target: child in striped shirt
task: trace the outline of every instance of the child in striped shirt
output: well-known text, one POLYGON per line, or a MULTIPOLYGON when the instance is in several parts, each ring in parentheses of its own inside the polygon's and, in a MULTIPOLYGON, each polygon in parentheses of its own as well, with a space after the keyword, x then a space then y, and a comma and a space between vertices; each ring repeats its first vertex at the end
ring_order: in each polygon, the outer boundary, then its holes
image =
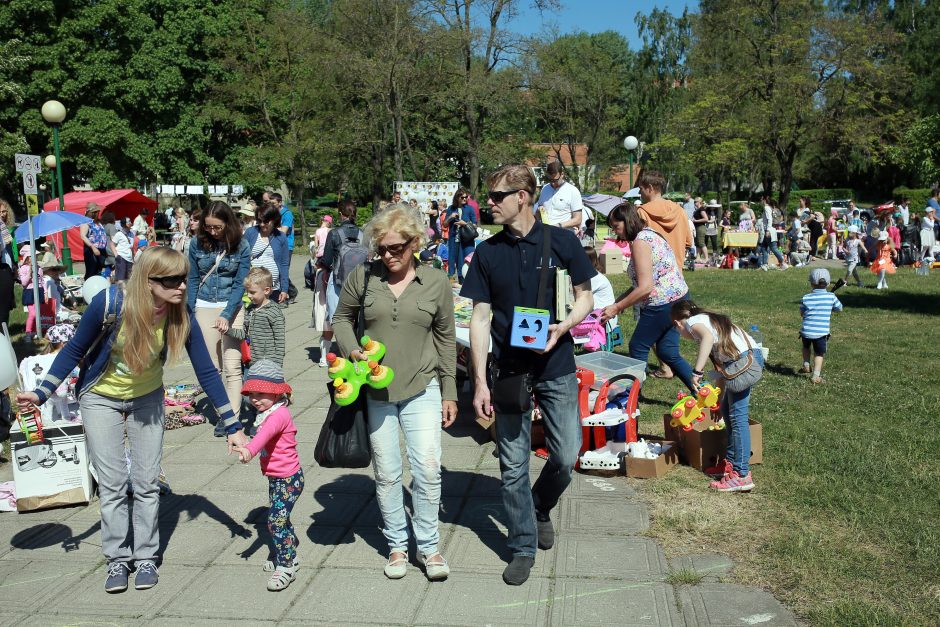
POLYGON ((273 278, 270 271, 262 267, 254 267, 248 273, 244 281, 245 290, 251 302, 245 313, 244 328, 230 327, 226 334, 239 340, 248 339, 250 345, 251 361, 266 359, 272 361, 279 367, 283 367, 285 352, 285 319, 281 308, 270 300, 273 287, 273 278))
POLYGON ((842 304, 834 294, 827 291, 830 280, 829 272, 823 268, 816 268, 810 273, 809 281, 813 291, 803 297, 800 308, 802 319, 800 334, 802 340, 803 364, 800 372, 810 373, 810 350, 811 346, 814 356, 811 381, 815 384, 822 383, 821 372, 830 334, 830 323, 832 311, 842 311, 842 304))

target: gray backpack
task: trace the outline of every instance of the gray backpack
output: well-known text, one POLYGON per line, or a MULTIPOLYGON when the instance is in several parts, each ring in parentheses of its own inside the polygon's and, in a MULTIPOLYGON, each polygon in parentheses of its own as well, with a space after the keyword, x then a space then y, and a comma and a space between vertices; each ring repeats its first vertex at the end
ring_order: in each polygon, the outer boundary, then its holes
POLYGON ((354 269, 368 260, 369 252, 365 244, 362 230, 357 227, 355 237, 350 237, 349 225, 341 226, 342 232, 338 234, 342 239, 336 261, 333 266, 333 281, 335 286, 341 287, 348 276, 352 273, 354 269))

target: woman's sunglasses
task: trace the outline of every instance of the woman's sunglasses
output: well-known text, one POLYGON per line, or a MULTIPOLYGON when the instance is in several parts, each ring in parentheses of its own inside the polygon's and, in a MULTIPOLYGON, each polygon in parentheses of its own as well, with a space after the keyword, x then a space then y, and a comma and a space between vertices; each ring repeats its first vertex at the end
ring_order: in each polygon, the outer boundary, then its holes
POLYGON ((166 289, 176 289, 186 281, 187 277, 186 275, 176 275, 172 276, 150 276, 148 280, 156 282, 166 289))
POLYGON ((386 246, 380 245, 376 247, 377 254, 381 257, 387 253, 395 257, 402 255, 410 244, 411 244, 414 238, 411 238, 405 242, 386 246))
POLYGON ((495 203, 501 203, 506 197, 523 190, 517 189, 513 189, 511 190, 501 191, 497 191, 493 190, 488 192, 488 198, 495 203))

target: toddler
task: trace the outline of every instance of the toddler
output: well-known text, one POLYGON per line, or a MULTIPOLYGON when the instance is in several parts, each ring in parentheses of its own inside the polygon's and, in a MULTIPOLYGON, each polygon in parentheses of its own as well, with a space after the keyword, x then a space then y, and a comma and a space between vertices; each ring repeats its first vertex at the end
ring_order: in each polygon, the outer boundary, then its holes
MULTIPOLYGON (((733 363, 740 359, 750 357, 763 368, 764 363, 763 352, 751 336, 737 326, 725 315, 701 309, 690 300, 680 300, 671 307, 671 318, 681 336, 699 343, 700 347, 693 371, 693 383, 697 386, 701 385, 709 357, 714 363, 719 373, 726 372, 733 363)), ((752 386, 736 392, 726 389, 726 385, 720 378, 716 383, 722 390, 720 403, 721 413, 725 418, 728 438, 726 458, 716 469, 721 478, 711 482, 708 487, 723 492, 747 492, 755 487, 749 467, 751 448, 749 418, 749 402, 752 386)), ((733 376, 734 371, 729 371, 729 376, 733 376)))
POLYGON ((296 436, 297 430, 287 407, 291 388, 284 380, 282 369, 270 360, 262 359, 254 362, 249 370, 242 390, 258 413, 256 424, 258 430, 246 447, 236 447, 241 463, 247 463, 260 452, 261 471, 268 478, 270 505, 267 522, 269 534, 271 538, 273 558, 265 563, 263 570, 272 573, 267 583, 268 591, 285 590, 295 578, 295 572, 298 565, 297 552, 298 539, 290 519, 292 509, 302 493, 304 485, 304 475, 298 459, 296 436))
POLYGON ((250 344, 251 361, 265 359, 274 362, 278 367, 282 367, 285 355, 285 321, 283 310, 269 299, 273 289, 273 276, 267 268, 255 267, 248 272, 243 284, 251 304, 246 310, 243 328, 229 327, 225 334, 239 340, 248 340, 250 344))
POLYGON ((894 261, 897 257, 897 252, 892 241, 889 237, 887 231, 882 231, 879 236, 877 246, 877 259, 872 263, 871 270, 873 273, 878 274, 879 280, 876 289, 887 289, 886 274, 895 274, 897 270, 894 261))
POLYGON ((821 373, 830 333, 831 315, 833 311, 842 311, 842 304, 835 295, 826 289, 830 281, 829 272, 823 268, 818 268, 811 271, 809 278, 812 291, 802 298, 800 308, 802 319, 800 334, 802 342, 803 364, 800 372, 810 373, 810 347, 814 354, 811 381, 815 384, 822 383, 821 373))
POLYGON ((859 228, 854 224, 848 227, 848 237, 844 243, 846 272, 844 278, 838 280, 831 291, 835 292, 846 284, 851 274, 858 287, 865 287, 860 278, 857 268, 860 261, 859 248, 868 256, 869 251, 859 238, 859 228))

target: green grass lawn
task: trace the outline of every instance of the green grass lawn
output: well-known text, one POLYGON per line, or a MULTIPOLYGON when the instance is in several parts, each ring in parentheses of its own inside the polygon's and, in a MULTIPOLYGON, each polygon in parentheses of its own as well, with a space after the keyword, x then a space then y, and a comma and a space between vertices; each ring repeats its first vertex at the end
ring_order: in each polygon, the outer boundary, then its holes
MULTIPOLYGON (((752 494, 710 494, 705 476, 686 466, 657 481, 635 482, 650 499, 654 521, 651 532, 673 554, 719 551, 735 558, 737 580, 766 587, 813 624, 940 624, 940 419, 940 383, 936 380, 940 337, 937 324, 940 307, 940 272, 925 279, 906 269, 889 278, 891 290, 844 288, 837 294, 846 308, 834 316, 823 384, 816 386, 800 373, 799 300, 808 289, 806 268, 781 272, 704 270, 686 274, 693 298, 702 306, 728 314, 741 326, 759 325, 770 352, 767 371, 751 399, 751 417, 764 424, 764 463, 753 467, 756 489, 752 494)), ((662 432, 662 417, 681 383, 651 379, 643 385, 641 432, 662 432)), ((635 324, 628 313, 620 319, 627 339, 635 324)), ((692 359, 698 346, 683 340, 683 355, 692 359)), ((626 276, 613 277, 615 291, 625 288, 626 276)), ((865 270, 865 281, 874 286, 875 276, 865 270)), ((841 270, 832 269, 834 281, 841 270)))

